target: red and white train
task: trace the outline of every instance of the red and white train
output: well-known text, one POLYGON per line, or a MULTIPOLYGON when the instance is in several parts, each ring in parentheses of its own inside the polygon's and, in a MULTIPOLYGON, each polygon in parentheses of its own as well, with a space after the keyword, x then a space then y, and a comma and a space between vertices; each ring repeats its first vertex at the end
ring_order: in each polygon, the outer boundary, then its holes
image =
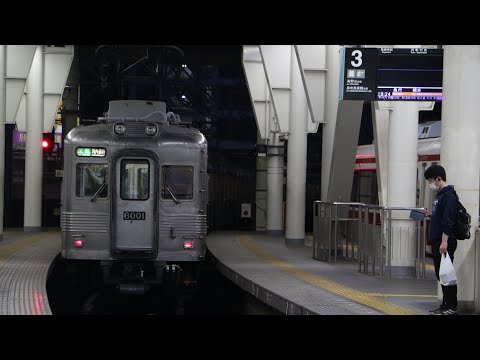
MULTIPOLYGON (((431 121, 419 125, 418 137, 417 180, 417 207, 431 207, 424 204, 431 204, 433 192, 427 191, 423 175, 426 169, 433 164, 440 163, 440 151, 441 139, 440 135, 441 121, 431 121)), ((352 190, 352 201, 373 204, 378 204, 378 193, 376 171, 376 164, 374 144, 358 146, 355 163, 355 168, 353 185, 352 190)))

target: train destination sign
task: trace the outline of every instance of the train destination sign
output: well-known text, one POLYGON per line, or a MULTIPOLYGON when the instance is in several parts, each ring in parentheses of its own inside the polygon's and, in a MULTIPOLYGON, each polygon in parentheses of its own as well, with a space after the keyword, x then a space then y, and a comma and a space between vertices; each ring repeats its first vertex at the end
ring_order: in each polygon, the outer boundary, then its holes
POLYGON ((83 147, 80 147, 76 148, 76 156, 81 157, 105 157, 106 155, 106 149, 104 148, 97 148, 83 147))
POLYGON ((349 100, 384 101, 396 100, 403 101, 442 101, 443 57, 443 49, 417 48, 344 48, 341 57, 342 65, 341 83, 342 87, 339 99, 349 100))

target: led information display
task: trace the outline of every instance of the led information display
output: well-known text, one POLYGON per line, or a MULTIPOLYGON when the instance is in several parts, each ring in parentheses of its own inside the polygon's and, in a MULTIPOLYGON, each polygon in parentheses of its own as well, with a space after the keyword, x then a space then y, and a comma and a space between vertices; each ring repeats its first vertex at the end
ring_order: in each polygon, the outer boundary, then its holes
POLYGON ((377 81, 376 100, 391 100, 442 101, 443 54, 443 49, 411 48, 412 49, 384 48, 380 48, 379 51, 377 69, 377 81))
POLYGON ((443 49, 411 48, 345 48, 342 57, 343 62, 341 83, 344 87, 341 90, 340 99, 349 100, 374 100, 383 101, 395 100, 406 101, 410 100, 417 101, 442 101, 443 55, 443 49))

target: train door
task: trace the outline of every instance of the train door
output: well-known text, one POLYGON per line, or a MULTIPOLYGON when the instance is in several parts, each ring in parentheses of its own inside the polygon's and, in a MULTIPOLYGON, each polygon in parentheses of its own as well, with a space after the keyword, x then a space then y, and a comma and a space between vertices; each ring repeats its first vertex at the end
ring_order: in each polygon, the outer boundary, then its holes
POLYGON ((141 257, 155 257, 157 249, 156 221, 157 217, 155 182, 156 165, 153 159, 148 157, 121 156, 115 160, 115 191, 113 201, 113 209, 114 217, 112 224, 115 228, 113 229, 112 248, 114 255, 133 255, 141 257))

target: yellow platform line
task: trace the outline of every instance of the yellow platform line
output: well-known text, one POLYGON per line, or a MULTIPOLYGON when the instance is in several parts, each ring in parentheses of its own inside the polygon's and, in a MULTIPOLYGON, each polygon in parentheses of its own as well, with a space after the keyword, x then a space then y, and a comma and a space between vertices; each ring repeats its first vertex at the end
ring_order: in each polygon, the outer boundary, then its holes
POLYGON ((438 296, 436 295, 428 295, 422 294, 424 295, 416 294, 392 294, 372 293, 365 293, 365 295, 379 297, 414 297, 431 298, 435 298, 438 296))
POLYGON ((426 271, 427 270, 435 271, 433 270, 435 270, 434 265, 430 264, 425 264, 426 271))
POLYGON ((0 261, 7 259, 10 256, 39 241, 55 238, 52 236, 47 238, 47 235, 53 232, 41 232, 23 239, 7 245, 3 246, 0 245, 0 261))
POLYGON ((237 237, 242 245, 264 261, 285 271, 300 279, 336 294, 359 303, 370 307, 390 315, 416 315, 416 312, 399 306, 394 304, 379 300, 367 294, 347 287, 326 279, 322 277, 305 271, 290 264, 273 257, 260 247, 246 234, 241 234, 237 237))

